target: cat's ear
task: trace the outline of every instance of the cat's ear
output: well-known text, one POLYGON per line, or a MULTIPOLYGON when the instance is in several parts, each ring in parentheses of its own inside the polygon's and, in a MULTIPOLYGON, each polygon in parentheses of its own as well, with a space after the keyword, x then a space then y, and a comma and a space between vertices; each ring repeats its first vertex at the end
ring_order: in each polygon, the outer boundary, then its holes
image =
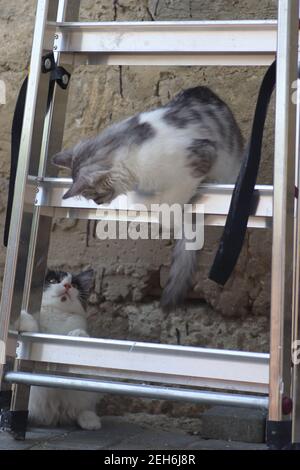
POLYGON ((53 164, 61 167, 68 168, 70 169, 72 166, 73 154, 73 150, 71 149, 66 149, 68 150, 64 150, 54 155, 51 160, 53 164))
POLYGON ((83 289, 87 292, 91 290, 94 284, 95 273, 93 269, 89 269, 89 270, 84 271, 75 276, 77 277, 76 278, 80 283, 83 289))
POLYGON ((91 183, 90 179, 89 179, 84 176, 79 176, 73 183, 69 190, 63 195, 63 199, 67 199, 71 197, 74 197, 81 194, 82 192, 88 188, 90 188, 91 183))

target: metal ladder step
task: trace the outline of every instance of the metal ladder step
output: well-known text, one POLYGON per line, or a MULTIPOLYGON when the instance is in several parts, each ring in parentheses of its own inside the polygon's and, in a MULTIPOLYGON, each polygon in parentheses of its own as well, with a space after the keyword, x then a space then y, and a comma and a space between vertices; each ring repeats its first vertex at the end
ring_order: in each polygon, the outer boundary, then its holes
POLYGON ((262 353, 213 349, 187 346, 107 339, 76 337, 35 333, 25 333, 18 335, 11 333, 9 337, 8 349, 18 360, 35 362, 40 370, 44 365, 49 372, 52 363, 57 373, 72 373, 94 375, 105 377, 154 382, 160 382, 187 386, 202 387, 226 390, 257 393, 268 393, 269 373, 269 355, 262 353))
POLYGON ((258 408, 267 409, 269 401, 267 397, 261 396, 248 395, 225 393, 219 393, 207 391, 179 388, 174 388, 152 385, 139 384, 116 382, 110 382, 88 379, 83 379, 46 374, 35 374, 23 372, 9 372, 4 375, 5 381, 17 384, 35 385, 40 386, 87 391, 91 392, 114 393, 119 395, 136 396, 144 398, 149 398, 180 401, 196 403, 204 403, 212 405, 226 405, 228 406, 237 405, 249 408, 258 408))
POLYGON ((118 65, 261 65, 269 65, 272 61, 276 52, 277 42, 277 21, 269 20, 261 21, 189 21, 177 22, 173 21, 163 22, 48 22, 44 48, 52 51, 54 37, 55 37, 54 48, 56 52, 64 53, 62 61, 67 62, 66 54, 76 54, 76 63, 118 65))
MULTIPOLYGON (((150 207, 145 207, 146 211, 137 210, 136 204, 131 204, 126 195, 120 196, 109 204, 99 206, 92 201, 76 197, 65 200, 61 198, 71 184, 72 180, 68 178, 44 178, 38 181, 38 192, 36 192, 37 184, 36 178, 30 177, 27 184, 25 201, 29 207, 32 205, 32 200, 35 200, 35 205, 41 208, 41 214, 52 217, 102 220, 125 221, 130 221, 159 224, 159 212, 150 211, 150 207)), ((192 208, 190 208, 190 212, 197 212, 205 214, 205 225, 222 226, 225 224, 230 204, 233 187, 233 185, 202 184, 200 188, 201 195, 192 208)), ((256 197, 252 215, 249 217, 248 227, 265 228, 271 227, 272 223, 273 205, 273 187, 265 185, 256 185, 256 197)))

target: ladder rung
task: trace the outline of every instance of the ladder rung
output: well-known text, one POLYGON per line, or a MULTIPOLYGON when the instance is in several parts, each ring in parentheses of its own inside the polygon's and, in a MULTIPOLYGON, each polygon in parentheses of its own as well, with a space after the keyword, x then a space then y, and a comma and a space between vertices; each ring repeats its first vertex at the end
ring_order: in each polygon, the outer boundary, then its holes
POLYGON ((68 376, 64 377, 50 374, 34 374, 26 372, 13 371, 6 373, 4 377, 7 382, 21 384, 51 387, 66 389, 72 389, 92 392, 113 393, 120 395, 138 396, 138 397, 180 401, 196 403, 204 403, 214 405, 241 406, 249 408, 268 408, 268 397, 206 391, 194 389, 177 388, 153 385, 130 383, 100 381, 93 379, 75 378, 68 376))
POLYGON ((104 64, 153 65, 267 65, 274 59, 277 45, 277 21, 268 20, 264 21, 211 21, 155 22, 82 22, 48 23, 45 48, 52 49, 54 33, 58 35, 55 46, 57 52, 68 53, 81 53, 77 61, 93 64, 106 63, 104 64))
MULTIPOLYGON (((151 382, 170 383, 180 385, 221 389, 262 393, 268 393, 269 373, 269 355, 262 353, 224 350, 130 341, 62 336, 37 333, 25 333, 15 336, 12 332, 8 343, 18 341, 17 358, 19 359, 39 362, 39 371, 44 366, 51 370, 46 363, 55 363, 55 372, 60 373, 69 372, 107 377, 138 380, 151 382)), ((8 346, 9 350, 15 350, 12 346, 8 346)))
MULTIPOLYGON (((97 206, 93 201, 89 201, 84 198, 71 198, 66 200, 62 199, 63 194, 67 191, 73 180, 66 178, 46 178, 39 182, 39 190, 36 195, 36 181, 31 176, 27 186, 26 199, 28 206, 32 205, 32 200, 36 200, 35 205, 42 208, 42 214, 54 217, 122 221, 130 221, 150 223, 159 223, 159 212, 136 211, 136 205, 128 203, 127 196, 120 196, 108 205, 97 206)), ((205 220, 205 225, 223 226, 226 220, 230 204, 233 187, 233 185, 225 185, 207 184, 201 186, 201 196, 198 201, 199 207, 194 206, 193 212, 203 213, 204 208, 205 220)), ((256 186, 257 202, 249 221, 249 227, 265 228, 270 227, 272 223, 273 203, 273 186, 256 186)))

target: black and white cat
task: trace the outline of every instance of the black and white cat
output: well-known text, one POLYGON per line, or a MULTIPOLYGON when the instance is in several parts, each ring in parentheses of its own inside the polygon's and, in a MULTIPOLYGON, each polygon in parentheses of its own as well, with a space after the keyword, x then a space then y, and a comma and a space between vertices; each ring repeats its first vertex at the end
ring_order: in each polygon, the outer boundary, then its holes
MULTIPOLYGON (((75 336, 89 336, 87 332, 86 307, 88 295, 93 283, 94 274, 93 270, 84 271, 76 275, 62 271, 48 270, 45 281, 40 313, 32 315, 22 310, 18 324, 14 326, 21 332, 37 332, 75 336)), ((96 405, 99 400, 99 395, 87 392, 32 386, 30 391, 29 410, 29 420, 34 424, 39 425, 52 426, 77 423, 82 429, 91 430, 101 429, 101 420, 96 413, 96 405)))
MULTIPOLYGON (((234 182, 239 169, 243 150, 243 140, 240 130, 230 109, 220 98, 207 87, 197 87, 183 91, 165 106, 141 113, 108 127, 97 136, 80 142, 72 148, 61 152, 53 157, 53 164, 72 169, 73 185, 63 197, 64 199, 80 195, 93 200, 98 204, 108 203, 121 194, 132 192, 138 195, 148 194, 152 195, 152 203, 187 204, 197 195, 199 184, 205 180, 227 183, 234 182)), ((168 283, 164 291, 161 304, 167 310, 176 306, 183 298, 191 284, 192 278, 197 266, 197 255, 195 251, 185 249, 185 240, 179 240, 175 248, 168 283)))

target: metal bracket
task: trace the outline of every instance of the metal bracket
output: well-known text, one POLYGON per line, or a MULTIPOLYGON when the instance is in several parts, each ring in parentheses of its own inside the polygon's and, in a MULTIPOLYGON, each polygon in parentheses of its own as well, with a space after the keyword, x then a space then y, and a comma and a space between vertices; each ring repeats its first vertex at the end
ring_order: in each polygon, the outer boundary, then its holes
POLYGON ((71 74, 64 68, 60 66, 56 66, 54 70, 52 70, 51 75, 51 80, 56 81, 56 82, 62 89, 66 90, 70 81, 71 74))
POLYGON ((55 69, 56 65, 54 56, 53 52, 52 52, 42 57, 42 73, 47 73, 55 69))
POLYGON ((63 67, 59 66, 56 65, 55 58, 53 52, 50 53, 42 57, 42 73, 47 73, 51 72, 51 81, 56 81, 57 84, 63 89, 67 89, 68 85, 70 81, 71 74, 63 67))

